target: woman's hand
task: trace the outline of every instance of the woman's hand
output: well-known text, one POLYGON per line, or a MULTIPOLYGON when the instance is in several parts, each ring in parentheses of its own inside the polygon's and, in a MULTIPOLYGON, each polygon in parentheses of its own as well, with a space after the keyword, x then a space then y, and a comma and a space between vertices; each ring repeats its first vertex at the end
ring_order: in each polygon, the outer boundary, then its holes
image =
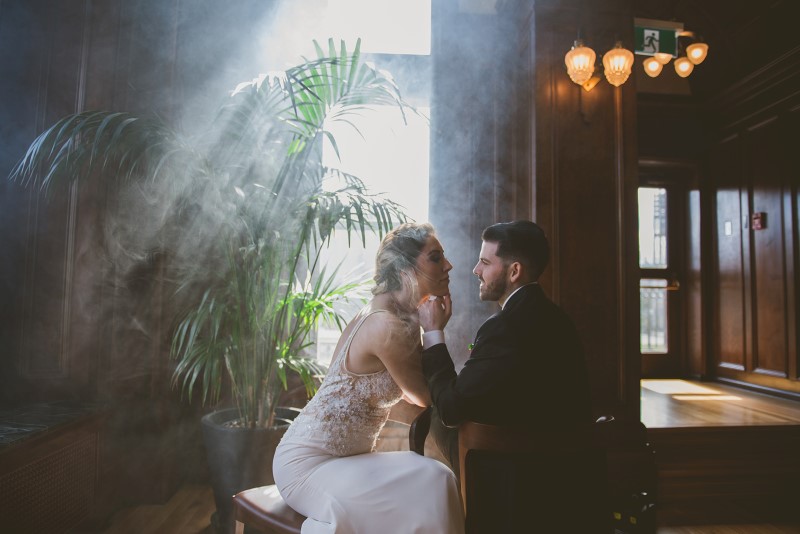
POLYGON ((450 295, 445 295, 440 297, 432 296, 421 303, 418 307, 420 325, 425 332, 433 330, 443 330, 448 322, 452 314, 452 303, 450 295))

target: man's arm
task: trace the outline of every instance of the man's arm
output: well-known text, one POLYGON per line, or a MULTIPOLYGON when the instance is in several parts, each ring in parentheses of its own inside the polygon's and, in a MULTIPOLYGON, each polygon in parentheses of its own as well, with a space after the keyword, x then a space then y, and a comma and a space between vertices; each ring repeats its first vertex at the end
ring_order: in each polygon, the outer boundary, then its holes
POLYGON ((423 369, 431 394, 433 404, 437 407, 442 422, 448 426, 456 426, 466 420, 486 421, 486 415, 503 408, 495 405, 505 389, 512 386, 515 367, 512 348, 509 344, 504 325, 498 318, 494 317, 487 321, 480 329, 470 357, 458 376, 445 344, 438 344, 424 350, 422 359, 423 369))

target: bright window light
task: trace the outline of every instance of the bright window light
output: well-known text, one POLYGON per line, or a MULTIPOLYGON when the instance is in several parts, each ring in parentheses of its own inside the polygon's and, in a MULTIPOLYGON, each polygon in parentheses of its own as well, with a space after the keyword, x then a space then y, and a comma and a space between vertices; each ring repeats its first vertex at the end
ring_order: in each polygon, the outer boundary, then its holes
POLYGON ((355 42, 356 38, 362 38, 362 52, 369 53, 429 55, 431 38, 431 0, 329 0, 325 26, 334 29, 336 33, 349 42, 355 42))
POLYGON ((719 394, 720 392, 713 388, 698 385, 684 380, 674 379, 666 379, 662 380, 656 379, 641 380, 641 387, 660 394, 703 394, 710 395, 719 394))
MULTIPOLYGON (((355 175, 364 180, 372 193, 381 193, 405 207, 407 214, 416 221, 423 222, 428 220, 429 180, 429 125, 426 118, 429 114, 429 108, 418 109, 422 115, 406 113, 407 124, 403 123, 399 110, 394 107, 383 107, 367 111, 358 120, 360 134, 347 124, 332 125, 341 157, 341 162, 332 147, 325 145, 323 151, 323 164, 355 175)), ((338 230, 329 248, 323 250, 323 260, 330 266, 340 265, 340 278, 351 277, 368 280, 373 275, 375 255, 379 244, 379 237, 372 235, 368 236, 366 247, 355 241, 348 248, 346 232, 338 230)), ((331 325, 320 325, 317 335, 316 352, 317 359, 324 364, 329 364, 340 334, 338 329, 331 325)), ((349 320, 361 306, 357 303, 342 312, 349 320)))
POLYGON ((673 395, 673 399, 677 400, 686 401, 738 401, 742 400, 741 397, 736 396, 732 395, 718 395, 673 395))

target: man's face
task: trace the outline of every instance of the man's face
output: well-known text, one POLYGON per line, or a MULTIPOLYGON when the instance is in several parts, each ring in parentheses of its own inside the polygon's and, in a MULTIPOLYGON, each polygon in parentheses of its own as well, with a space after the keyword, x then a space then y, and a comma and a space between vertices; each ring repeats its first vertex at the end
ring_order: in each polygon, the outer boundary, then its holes
POLYGON ((500 301, 506 294, 508 286, 508 267, 501 258, 496 255, 498 244, 484 241, 481 247, 479 260, 472 272, 479 277, 480 283, 480 299, 484 301, 500 301))

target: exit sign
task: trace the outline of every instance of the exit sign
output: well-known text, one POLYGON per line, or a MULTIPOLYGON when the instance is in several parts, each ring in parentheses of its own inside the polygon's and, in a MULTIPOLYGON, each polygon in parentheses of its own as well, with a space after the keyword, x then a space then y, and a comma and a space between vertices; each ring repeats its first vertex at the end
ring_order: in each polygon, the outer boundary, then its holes
POLYGON ((635 53, 641 55, 647 55, 651 56, 658 52, 670 54, 674 57, 677 56, 677 35, 683 31, 683 24, 679 22, 640 18, 634 18, 635 53))
POLYGON ((675 29, 665 29, 641 27, 637 26, 635 29, 635 53, 642 55, 653 55, 658 52, 665 53, 675 56, 677 42, 675 29))

